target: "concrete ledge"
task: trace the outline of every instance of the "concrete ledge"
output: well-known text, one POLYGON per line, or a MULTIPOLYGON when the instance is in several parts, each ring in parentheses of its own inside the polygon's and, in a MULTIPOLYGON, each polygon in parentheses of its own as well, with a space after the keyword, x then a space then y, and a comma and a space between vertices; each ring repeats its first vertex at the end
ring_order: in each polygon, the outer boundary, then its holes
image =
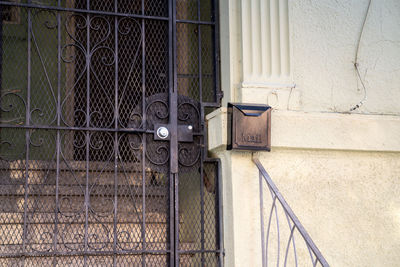
MULTIPOLYGON (((274 110, 272 114, 272 134, 271 139, 272 147, 300 148, 305 149, 325 149, 348 150, 400 152, 400 116, 374 115, 345 114, 335 113, 309 113, 303 112, 274 110)), ((216 150, 225 149, 226 145, 227 121, 227 108, 221 108, 209 114, 206 118, 208 122, 209 150, 216 150)))

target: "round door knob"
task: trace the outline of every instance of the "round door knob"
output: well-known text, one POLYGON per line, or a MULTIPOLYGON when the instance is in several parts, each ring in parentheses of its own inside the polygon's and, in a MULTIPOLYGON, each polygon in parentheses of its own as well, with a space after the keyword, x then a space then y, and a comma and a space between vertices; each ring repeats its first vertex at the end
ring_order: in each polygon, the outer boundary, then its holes
POLYGON ((157 136, 161 139, 166 139, 169 135, 169 131, 166 127, 162 126, 163 127, 159 127, 157 130, 157 136))

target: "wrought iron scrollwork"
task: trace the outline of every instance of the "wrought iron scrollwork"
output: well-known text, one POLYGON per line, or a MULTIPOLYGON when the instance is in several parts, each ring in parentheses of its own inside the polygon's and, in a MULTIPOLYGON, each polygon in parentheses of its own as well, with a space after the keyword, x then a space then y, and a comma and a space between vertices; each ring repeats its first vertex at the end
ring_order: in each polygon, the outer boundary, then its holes
MULTIPOLYGON (((191 125, 193 128, 193 132, 198 134, 202 130, 200 110, 200 104, 196 101, 189 97, 180 95, 178 98, 178 124, 191 125)), ((184 170, 191 167, 193 167, 197 162, 198 164, 201 157, 201 152, 202 146, 201 142, 202 138, 194 138, 193 143, 180 143, 178 151, 178 161, 182 168, 183 167, 182 171, 186 171, 184 170)))
MULTIPOLYGON (((139 129, 146 126, 146 129, 154 130, 154 125, 158 123, 168 123, 169 113, 168 94, 156 94, 146 98, 146 105, 144 111, 140 102, 131 112, 130 119, 127 127, 139 129), (142 117, 143 110, 146 115, 146 121, 142 122, 143 115, 142 117)), ((170 156, 169 146, 168 142, 158 141, 153 140, 153 134, 147 134, 145 139, 146 147, 145 155, 148 162, 155 170, 162 171, 166 171, 170 156)), ((136 134, 129 134, 129 145, 134 153, 141 153, 143 147, 142 145, 143 139, 138 137, 136 134)))
MULTIPOLYGON (((23 124, 25 121, 25 115, 26 103, 24 97, 17 93, 10 90, 0 95, 0 110, 1 112, 0 123, 13 124, 23 124)), ((19 91, 18 89, 14 91, 19 91)))
POLYGON ((164 93, 160 93, 162 94, 156 94, 151 96, 146 99, 146 109, 145 111, 147 116, 146 125, 148 129, 154 129, 154 125, 158 123, 168 123, 169 113, 168 94, 164 93))
MULTIPOLYGON (((42 47, 44 42, 48 41, 48 36, 54 36, 57 31, 57 27, 58 25, 56 12, 47 10, 38 10, 37 12, 33 12, 31 32, 32 46, 32 58, 30 59, 32 66, 35 70, 35 76, 39 77, 44 80, 43 82, 33 80, 32 78, 31 85, 32 96, 30 100, 31 104, 30 116, 30 123, 38 125, 51 125, 56 121, 57 117, 56 106, 57 108, 57 92, 56 83, 52 76, 56 72, 52 68, 46 57, 46 47, 42 47), (48 97, 43 97, 44 94, 48 97)), ((27 77, 30 79, 33 77, 27 77)))
MULTIPOLYGON (((186 96, 180 95, 172 110, 170 100, 170 82, 177 65, 171 49, 175 41, 170 28, 172 17, 168 17, 171 1, 162 1, 165 5, 152 1, 126 3, 92 0, 88 7, 86 1, 46 1, 42 4, 16 1, 2 1, 0 12, 17 11, 18 24, 3 23, 0 49, 3 54, 0 58, 0 173, 2 180, 0 187, 0 265, 101 265, 108 266, 165 265, 172 249, 174 223, 182 224, 181 215, 174 221, 176 215, 171 208, 175 202, 170 173, 171 159, 182 175, 182 180, 189 176, 194 179, 193 187, 201 184, 204 131, 202 104, 188 96, 208 95, 180 88, 178 81, 178 92, 186 92, 186 96), (177 135, 176 128, 190 124, 189 141, 193 130, 193 142, 179 142, 177 149, 171 148, 169 140, 162 141, 154 140, 155 125, 168 125, 177 119, 178 125, 170 132, 177 135)), ((208 267, 208 259, 218 254, 218 250, 203 251, 198 249, 199 258, 208 267)), ((177 240, 183 249, 197 246, 201 242, 177 240)), ((191 23, 199 29, 203 27, 212 28, 212 23, 191 23)), ((204 80, 210 76, 208 65, 203 60, 204 80)), ((198 74, 189 73, 183 75, 193 80, 193 86, 198 74)), ((196 209, 193 218, 203 212, 205 218, 207 207, 202 211, 196 209)), ((190 257, 180 255, 181 265, 190 257)), ((198 190, 193 199, 198 200, 198 190)), ((205 244, 205 238, 197 237, 205 244)), ((183 74, 176 73, 179 80, 183 74)), ((181 187, 175 194, 181 194, 181 187)))
POLYGON ((180 164, 185 167, 191 167, 195 165, 199 161, 201 154, 201 148, 199 145, 199 140, 196 140, 195 142, 191 144, 187 144, 183 143, 179 145, 179 149, 178 158, 179 164, 180 164))
POLYGON ((178 101, 178 116, 179 124, 192 125, 193 127, 193 131, 196 132, 201 131, 201 122, 200 107, 198 102, 188 97, 184 96, 179 96, 178 101))
MULTIPOLYGON (((146 116, 146 127, 150 130, 154 130, 154 124, 164 124, 168 123, 169 116, 168 93, 160 93, 148 97, 145 102, 146 104, 145 112, 146 116)), ((178 113, 177 115, 179 124, 190 125, 192 126, 194 132, 201 132, 201 125, 200 106, 198 102, 188 97, 179 95, 178 100, 178 113)), ((149 134, 147 137, 147 142, 146 157, 148 161, 158 169, 163 165, 167 164, 169 157, 169 147, 168 142, 157 141, 153 140, 153 134, 149 134)), ((199 138, 195 138, 192 143, 180 143, 178 151, 178 162, 184 167, 191 167, 197 163, 201 156, 201 146, 199 138)), ((129 126, 133 128, 143 127, 142 117, 142 105, 138 104, 131 114, 130 119, 129 126)), ((131 138, 132 143, 135 143, 133 134, 131 138)))

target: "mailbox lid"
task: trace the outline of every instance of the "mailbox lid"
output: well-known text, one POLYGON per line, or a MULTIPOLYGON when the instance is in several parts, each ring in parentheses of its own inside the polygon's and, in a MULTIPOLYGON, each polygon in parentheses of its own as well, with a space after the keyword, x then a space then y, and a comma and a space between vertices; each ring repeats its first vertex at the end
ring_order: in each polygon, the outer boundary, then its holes
POLYGON ((228 108, 230 108, 234 107, 241 111, 244 115, 249 116, 253 116, 257 117, 261 115, 266 111, 270 109, 271 109, 271 107, 267 105, 263 104, 253 104, 233 103, 228 103, 228 108))
POLYGON ((261 150, 270 151, 270 146, 271 112, 272 108, 267 105, 261 104, 244 104, 228 103, 229 118, 228 137, 228 149, 251 150, 261 150))

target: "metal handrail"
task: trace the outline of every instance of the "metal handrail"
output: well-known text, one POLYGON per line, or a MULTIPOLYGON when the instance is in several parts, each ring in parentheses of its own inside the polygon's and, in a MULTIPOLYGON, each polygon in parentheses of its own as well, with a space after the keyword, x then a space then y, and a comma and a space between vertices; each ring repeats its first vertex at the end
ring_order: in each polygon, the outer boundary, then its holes
MULTIPOLYGON (((268 246, 270 226, 272 216, 275 208, 275 216, 278 216, 277 209, 276 200, 278 200, 284 210, 290 231, 289 239, 286 247, 284 265, 285 267, 287 264, 287 260, 290 244, 293 244, 295 259, 295 265, 298 266, 295 241, 294 238, 294 231, 297 230, 303 238, 309 252, 313 266, 317 266, 319 264, 324 267, 329 267, 329 265, 311 238, 280 192, 261 163, 258 158, 253 158, 253 161, 259 169, 260 187, 260 205, 262 244, 262 260, 263 266, 268 266, 268 246), (264 208, 263 185, 263 181, 265 181, 270 191, 272 199, 272 205, 269 216, 270 216, 266 235, 265 237, 264 216, 264 208)), ((279 266, 279 246, 278 249, 278 253, 277 266, 279 266)), ((277 227, 278 233, 278 240, 279 238, 279 226, 277 227)))

